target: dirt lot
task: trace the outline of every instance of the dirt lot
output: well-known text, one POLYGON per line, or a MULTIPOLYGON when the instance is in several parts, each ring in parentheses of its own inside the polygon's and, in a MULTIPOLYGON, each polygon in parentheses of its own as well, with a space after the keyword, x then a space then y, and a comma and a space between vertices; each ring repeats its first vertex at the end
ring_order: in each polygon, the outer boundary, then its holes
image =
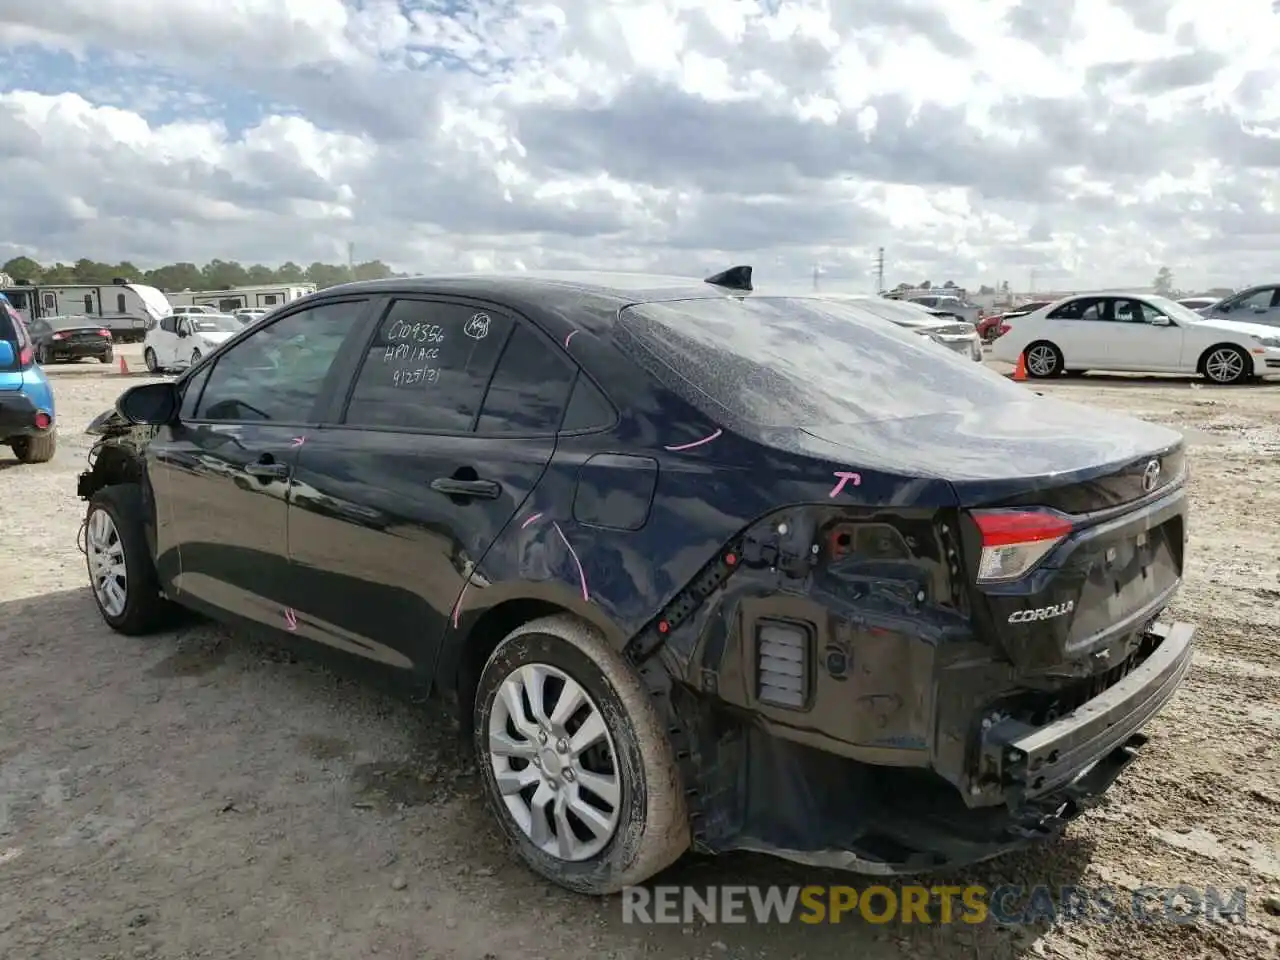
MULTIPOLYGON (((1280 611, 1280 387, 1210 389, 1189 382, 1092 377, 1043 389, 1096 405, 1100 418, 1117 409, 1184 428, 1192 448, 1194 516, 1187 582, 1171 613, 1200 625, 1198 660, 1185 688, 1152 728, 1153 743, 1106 801, 1056 846, 969 872, 973 882, 1251 888, 1245 923, 1060 924, 1051 928, 877 926, 853 919, 837 926, 625 926, 618 901, 586 901, 560 893, 513 863, 481 808, 477 783, 438 707, 409 703, 267 644, 204 624, 137 642, 113 635, 98 621, 75 540, 82 510, 73 490, 88 447, 82 429, 128 382, 87 364, 55 374, 63 442, 54 463, 23 468, 0 454, 0 501, 7 547, 0 590, 0 956, 20 960, 122 957, 299 958, 676 958, 1021 957, 1275 957, 1280 924, 1265 903, 1280 894, 1280 611)), ((664 882, 713 883, 864 882, 746 856, 681 863, 664 882)))

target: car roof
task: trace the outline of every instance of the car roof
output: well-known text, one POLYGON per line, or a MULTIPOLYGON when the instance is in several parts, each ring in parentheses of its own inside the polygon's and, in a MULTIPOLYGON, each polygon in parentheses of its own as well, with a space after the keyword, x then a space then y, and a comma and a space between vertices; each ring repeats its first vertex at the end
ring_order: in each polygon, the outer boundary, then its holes
POLYGON ((521 271, 506 273, 428 275, 352 282, 327 288, 305 298, 306 302, 319 302, 333 296, 414 294, 452 296, 494 301, 524 313, 575 315, 580 319, 583 313, 592 313, 598 322, 609 325, 623 307, 641 303, 676 300, 775 296, 786 297, 807 296, 793 292, 756 289, 750 291, 711 284, 701 278, 637 273, 584 271, 521 271))

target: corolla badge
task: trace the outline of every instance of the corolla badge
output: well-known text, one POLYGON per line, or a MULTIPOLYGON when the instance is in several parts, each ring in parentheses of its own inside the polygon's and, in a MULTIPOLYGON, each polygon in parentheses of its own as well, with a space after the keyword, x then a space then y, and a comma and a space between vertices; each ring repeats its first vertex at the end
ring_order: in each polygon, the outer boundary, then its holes
POLYGON ((1158 484, 1161 471, 1159 460, 1153 459, 1147 465, 1142 475, 1141 483, 1144 492, 1148 493, 1154 490, 1158 484))
POLYGON ((1064 603, 1039 608, 1016 611, 1008 617, 1008 623, 1021 623, 1054 619, 1071 613, 1074 609, 1074 602, 1069 600, 1064 603))

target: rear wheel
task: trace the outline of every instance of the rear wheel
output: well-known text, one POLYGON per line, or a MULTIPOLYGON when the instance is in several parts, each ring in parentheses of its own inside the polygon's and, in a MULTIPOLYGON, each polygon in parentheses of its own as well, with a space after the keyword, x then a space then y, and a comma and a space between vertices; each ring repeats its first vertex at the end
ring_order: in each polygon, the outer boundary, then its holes
POLYGON ((1047 378, 1059 375, 1062 371, 1064 363, 1061 351, 1053 344, 1046 341, 1038 341, 1028 346, 1024 352, 1026 369, 1029 376, 1035 378, 1047 378))
POLYGON ((36 355, 36 360, 37 364, 43 366, 49 364, 49 353, 47 347, 42 345, 37 348, 36 355))
POLYGON ((89 577, 95 600, 103 618, 111 628, 125 635, 137 635, 149 632, 161 626, 173 610, 172 605, 162 597, 144 531, 144 506, 141 488, 136 484, 120 484, 102 488, 92 495, 86 516, 85 549, 89 577))
POLYGON ((112 362, 113 358, 113 350, 109 348, 98 358, 102 364, 108 364, 112 362))
POLYGON ((152 373, 159 373, 159 368, 156 356, 153 349, 148 347, 144 351, 144 362, 148 371, 152 373))
POLYGON ((55 455, 57 446, 57 437, 56 430, 50 430, 47 434, 36 436, 20 436, 10 439, 10 445, 17 459, 24 463, 41 463, 51 461, 55 455))
POLYGON ((1230 345, 1220 345, 1209 349, 1201 360, 1201 371, 1209 381, 1220 384, 1235 384, 1244 381, 1252 372, 1250 359, 1240 348, 1230 345))
POLYGON ((598 633, 573 617, 559 616, 541 619, 515 630, 501 642, 482 671, 475 702, 475 746, 491 808, 524 861, 539 874, 574 892, 603 896, 644 881, 674 862, 689 846, 688 816, 671 743, 638 676, 598 633))

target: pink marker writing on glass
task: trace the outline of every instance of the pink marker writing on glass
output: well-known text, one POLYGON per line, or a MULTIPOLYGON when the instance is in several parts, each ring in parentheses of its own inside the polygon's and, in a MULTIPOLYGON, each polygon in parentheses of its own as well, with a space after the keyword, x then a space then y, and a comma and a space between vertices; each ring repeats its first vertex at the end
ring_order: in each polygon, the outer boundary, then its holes
POLYGON ((829 494, 829 497, 834 498, 845 488, 846 484, 852 483, 853 486, 860 486, 861 482, 861 476, 857 473, 840 471, 833 474, 839 479, 829 494))

